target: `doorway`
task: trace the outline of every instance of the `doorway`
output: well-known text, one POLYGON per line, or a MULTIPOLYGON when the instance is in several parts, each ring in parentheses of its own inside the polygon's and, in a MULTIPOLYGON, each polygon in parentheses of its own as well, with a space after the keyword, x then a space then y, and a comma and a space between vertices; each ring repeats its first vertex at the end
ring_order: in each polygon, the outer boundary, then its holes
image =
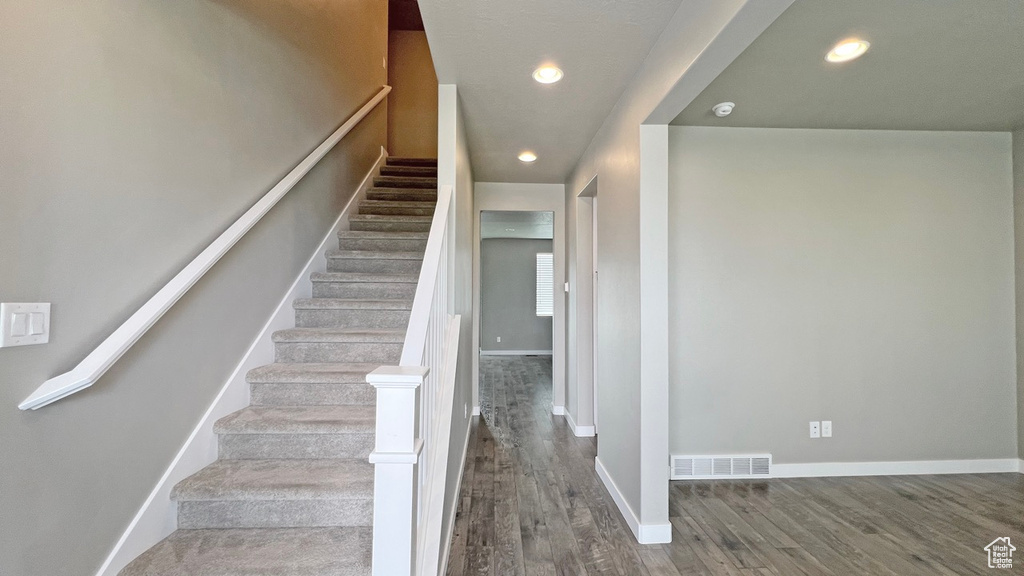
POLYGON ((576 436, 592 436, 598 433, 600 403, 597 385, 601 360, 596 352, 599 335, 598 316, 599 271, 598 266, 598 217, 597 178, 595 177, 578 195, 576 201, 576 244, 577 248, 575 274, 576 278, 575 301, 574 305, 576 330, 576 380, 577 414, 572 426, 576 436))
POLYGON ((480 263, 481 267, 480 334, 480 351, 481 355, 530 356, 551 356, 553 352, 554 281, 554 260, 553 255, 554 213, 545 211, 482 211, 480 222, 480 263))

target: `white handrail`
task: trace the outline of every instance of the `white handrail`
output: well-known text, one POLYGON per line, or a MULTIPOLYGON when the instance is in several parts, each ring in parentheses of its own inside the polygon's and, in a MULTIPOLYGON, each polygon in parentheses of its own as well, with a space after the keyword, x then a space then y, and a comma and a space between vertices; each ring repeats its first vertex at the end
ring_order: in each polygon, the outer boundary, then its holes
POLYGON ((72 370, 46 381, 18 406, 23 410, 40 408, 91 386, 147 332, 157 321, 265 215, 343 138, 383 100, 392 89, 385 85, 376 95, 344 123, 192 261, 72 370))
POLYGON ((434 212, 427 244, 410 315, 410 319, 401 356, 400 366, 421 366, 423 361, 437 277, 445 261, 441 257, 445 250, 446 230, 453 191, 452 186, 444 186, 439 189, 438 199, 434 212))

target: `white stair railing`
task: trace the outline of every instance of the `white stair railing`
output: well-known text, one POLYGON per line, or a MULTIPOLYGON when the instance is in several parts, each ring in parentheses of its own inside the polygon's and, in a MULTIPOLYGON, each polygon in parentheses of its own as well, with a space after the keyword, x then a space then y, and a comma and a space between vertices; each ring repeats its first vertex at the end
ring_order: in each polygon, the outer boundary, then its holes
POLYGON ((377 389, 376 446, 369 459, 375 466, 373 549, 373 576, 438 576, 444 494, 461 317, 452 315, 449 296, 450 224, 453 220, 453 187, 440 188, 399 366, 384 366, 367 375, 367 381, 377 389))

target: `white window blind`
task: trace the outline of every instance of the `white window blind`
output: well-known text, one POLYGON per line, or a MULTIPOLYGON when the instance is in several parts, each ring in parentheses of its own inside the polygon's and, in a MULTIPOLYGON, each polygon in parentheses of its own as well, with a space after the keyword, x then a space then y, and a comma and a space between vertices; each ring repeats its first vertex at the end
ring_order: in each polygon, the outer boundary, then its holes
POLYGON ((536 312, 537 316, 553 316, 553 254, 549 253, 537 253, 536 258, 536 312))

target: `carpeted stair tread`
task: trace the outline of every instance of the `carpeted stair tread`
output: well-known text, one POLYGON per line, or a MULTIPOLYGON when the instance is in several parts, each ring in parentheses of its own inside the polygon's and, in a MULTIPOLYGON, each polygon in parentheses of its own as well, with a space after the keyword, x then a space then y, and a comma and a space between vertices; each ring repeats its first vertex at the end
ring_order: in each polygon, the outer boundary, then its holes
POLYGON ((179 501, 272 500, 341 500, 372 499, 374 468, 369 462, 359 459, 310 459, 304 460, 269 459, 265 460, 219 460, 179 483, 172 491, 172 499, 179 501))
MULTIPOLYGON (((309 343, 313 342, 332 343, 404 343, 405 330, 368 330, 362 329, 354 330, 334 328, 294 328, 277 331, 273 335, 273 343, 309 343)), ((307 367, 310 364, 302 364, 307 367)))
POLYGON ((178 530, 139 557, 121 572, 119 576, 369 576, 371 572, 372 544, 372 527, 330 527, 326 528, 270 528, 178 530))
POLYGON ((351 310, 411 310, 414 301, 406 299, 385 299, 381 300, 361 299, 326 298, 303 298, 294 301, 293 308, 297 310, 338 310, 342 309, 351 310))
POLYGON ((360 208, 402 208, 425 209, 433 209, 434 207, 429 202, 403 200, 399 201, 393 200, 378 200, 368 199, 360 202, 360 208))
POLYGON ((369 363, 305 363, 301 364, 285 363, 272 363, 249 371, 246 377, 248 383, 296 383, 300 384, 313 383, 332 384, 365 383, 365 376, 380 366, 369 363))
POLYGON ((376 176, 373 180, 373 187, 411 188, 418 189, 436 189, 438 185, 437 177, 421 177, 399 176, 376 176))
POLYGON ((350 272, 317 272, 310 275, 312 282, 366 283, 407 283, 416 284, 418 281, 418 274, 381 274, 350 272))
POLYGON ((428 166, 437 167, 437 158, 409 157, 399 157, 391 156, 385 159, 385 164, 389 166, 428 166))
POLYGON ((358 221, 375 222, 410 222, 431 224, 432 216, 387 215, 361 214, 355 214, 350 217, 350 222, 358 221))
POLYGON ((214 431, 218 437, 219 459, 173 487, 179 530, 140 556, 120 574, 127 576, 370 576, 371 568, 374 467, 368 461, 375 437, 376 391, 365 379, 380 364, 398 364, 438 195, 436 158, 389 158, 358 209, 375 213, 349 215, 349 229, 338 234, 338 248, 327 252, 328 271, 312 273, 313 297, 294 301, 296 327, 273 333, 275 362, 247 372, 251 405, 216 421, 214 431))
POLYGON ((423 252, 397 251, 361 250, 351 250, 331 249, 326 253, 327 259, 355 259, 388 260, 407 260, 422 261, 424 257, 423 252))
POLYGON ((437 168, 432 166, 383 166, 380 170, 380 174, 386 176, 414 176, 437 177, 437 168))
POLYGON ((349 405, 351 406, 338 406, 248 407, 225 417, 216 422, 213 430, 218 434, 324 434, 373 433, 375 429, 375 407, 371 406, 349 405))
POLYGON ((416 240, 427 240, 430 234, 425 232, 389 231, 340 231, 338 234, 339 238, 377 239, 394 239, 399 240, 403 239, 416 240))
POLYGON ((437 190, 427 189, 395 188, 384 187, 373 187, 367 190, 366 200, 393 201, 418 202, 437 204, 438 196, 437 190))

